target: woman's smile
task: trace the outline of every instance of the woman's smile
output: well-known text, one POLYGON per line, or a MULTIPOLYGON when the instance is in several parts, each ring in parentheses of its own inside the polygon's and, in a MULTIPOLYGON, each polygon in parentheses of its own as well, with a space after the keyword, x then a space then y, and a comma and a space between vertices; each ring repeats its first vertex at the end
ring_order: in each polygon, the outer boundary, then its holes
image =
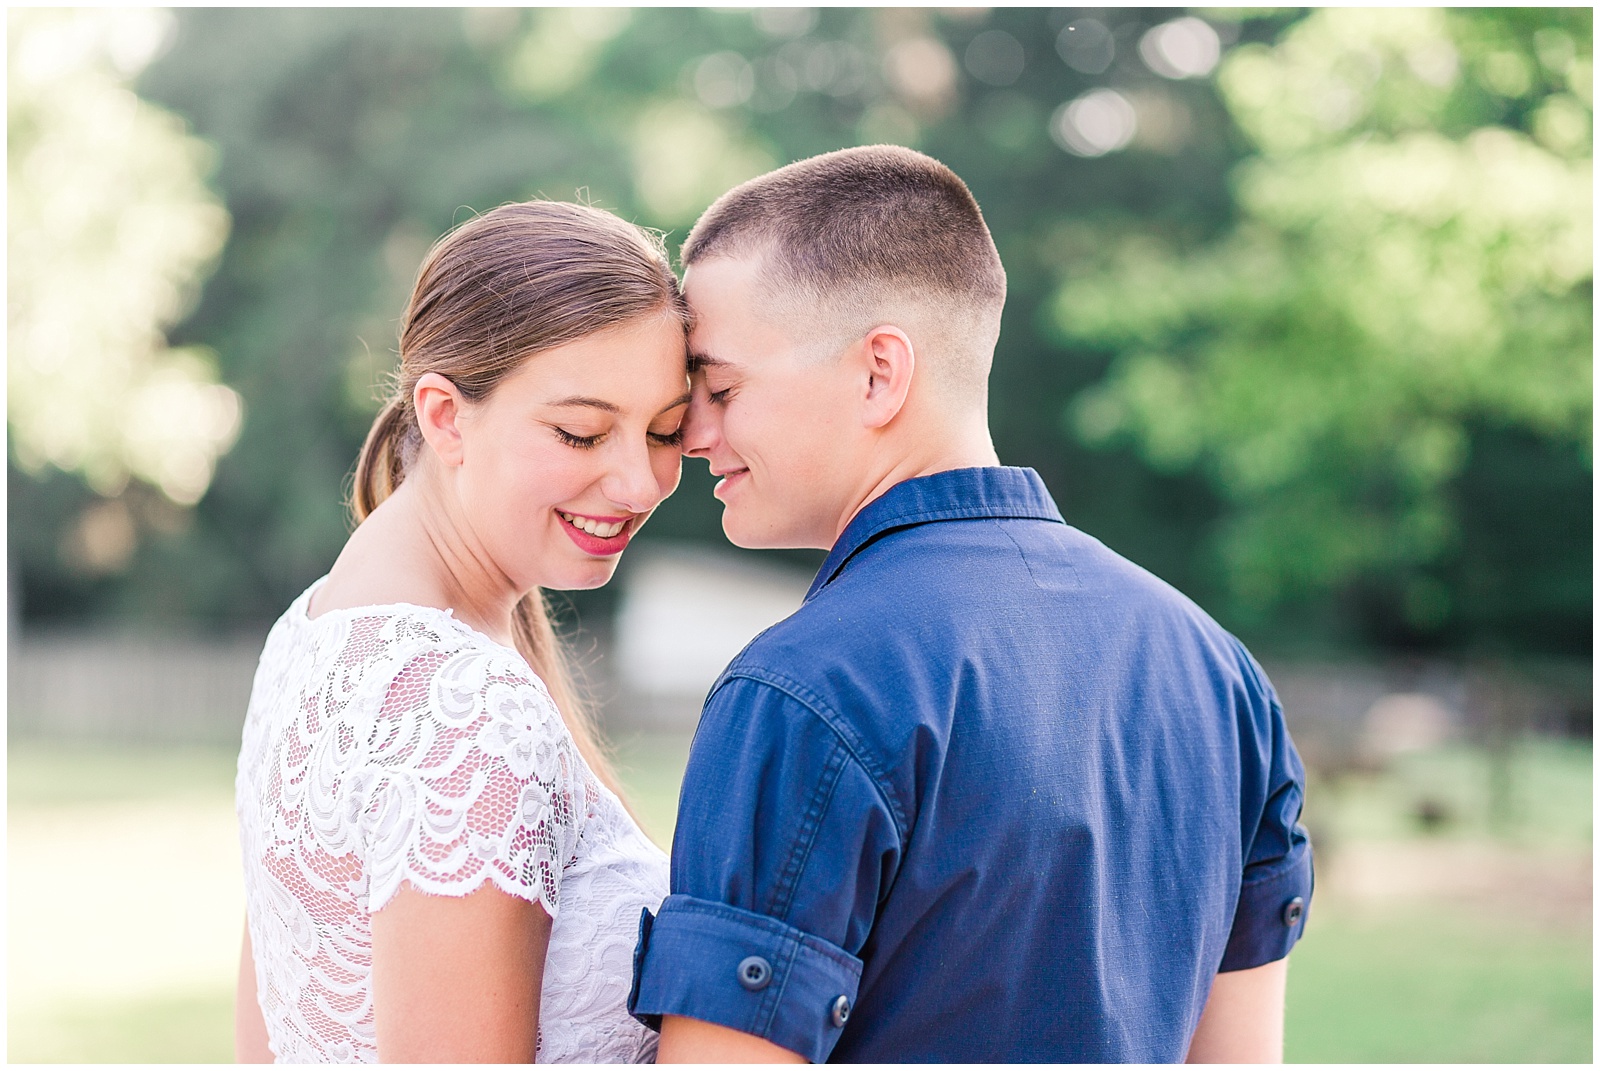
POLYGON ((638 515, 627 517, 598 517, 572 513, 558 509, 554 512, 562 519, 561 527, 579 548, 591 555, 604 557, 619 554, 626 546, 633 531, 637 526, 638 515))

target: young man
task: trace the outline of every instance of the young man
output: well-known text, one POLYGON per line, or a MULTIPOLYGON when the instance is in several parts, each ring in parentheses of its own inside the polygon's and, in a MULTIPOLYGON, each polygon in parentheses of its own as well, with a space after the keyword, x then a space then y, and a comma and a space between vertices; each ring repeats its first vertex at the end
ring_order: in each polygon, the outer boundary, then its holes
POLYGON ((1065 524, 1035 472, 999 466, 986 426, 986 382, 1005 292, 1004 271, 975 201, 954 173, 921 153, 881 146, 835 152, 793 164, 731 190, 705 213, 684 244, 694 389, 683 449, 710 462, 729 539, 744 547, 815 547, 831 550, 800 610, 750 643, 708 696, 682 789, 668 900, 642 922, 631 1011, 661 1029, 661 1060, 1074 1061, 1280 1060, 1286 956, 1301 932, 1311 891, 1310 845, 1298 824, 1304 777, 1270 685, 1243 647, 1177 591, 1065 524))

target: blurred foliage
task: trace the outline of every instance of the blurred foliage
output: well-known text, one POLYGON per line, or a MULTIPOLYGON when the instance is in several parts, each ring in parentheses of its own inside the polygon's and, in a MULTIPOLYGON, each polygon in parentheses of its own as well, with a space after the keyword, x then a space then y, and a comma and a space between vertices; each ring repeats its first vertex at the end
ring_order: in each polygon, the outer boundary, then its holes
POLYGON ((1059 330, 1119 352, 1107 378, 1072 402, 1071 424, 1091 444, 1129 437, 1156 468, 1179 471, 1198 466, 1230 504, 1216 539, 1240 617, 1260 625, 1283 603, 1360 589, 1382 591, 1392 633, 1463 640, 1508 618, 1553 614, 1579 639, 1590 607, 1589 545, 1592 396, 1591 11, 1326 9, 1314 13, 1274 42, 1235 49, 1220 68, 1220 87, 1233 115, 1257 149, 1230 176, 1242 217, 1223 238, 1199 245, 1145 226, 1093 233, 1094 253, 1076 259, 1052 310, 1059 330), (1564 491, 1532 506, 1537 520, 1571 534, 1575 552, 1509 565, 1521 607, 1489 607, 1463 574, 1489 518, 1468 514, 1470 461, 1505 464, 1504 439, 1535 442, 1521 479, 1541 481, 1558 471, 1564 491))
MULTIPOLYGON (((268 621, 332 562, 347 530, 342 501, 350 467, 393 359, 398 315, 427 244, 468 213, 524 197, 584 198, 681 240, 698 212, 727 186, 779 163, 852 144, 895 140, 947 161, 975 190, 1008 268, 1011 290, 991 392, 992 423, 1003 460, 1038 467, 1071 521, 1179 586, 1248 636, 1337 644, 1501 641, 1552 650, 1588 649, 1588 448, 1569 434, 1579 408, 1550 376, 1571 370, 1564 349, 1518 365, 1517 407, 1473 408, 1505 374, 1505 354, 1469 331, 1479 380, 1423 419, 1414 410, 1444 376, 1358 374, 1373 422, 1419 475, 1391 494, 1420 548, 1392 575, 1335 539, 1337 563, 1298 564, 1294 541, 1243 538, 1275 501, 1301 531, 1331 529, 1346 496, 1392 470, 1358 432, 1320 413, 1326 344, 1300 369, 1279 344, 1238 360, 1261 376, 1255 394, 1334 432, 1236 449, 1193 410, 1204 380, 1158 424, 1191 430, 1187 456, 1149 446, 1126 370, 1167 362, 1168 384, 1215 348, 1200 264, 1273 254, 1286 264, 1269 296, 1251 297, 1250 339, 1324 338, 1326 319, 1357 299, 1350 286, 1319 297, 1316 280, 1378 253, 1321 235, 1360 222, 1368 206, 1316 164, 1337 157, 1347 169, 1409 166, 1401 144, 1380 160, 1337 155, 1378 120, 1352 116, 1343 134, 1298 147, 1233 90, 1246 58, 1285 84, 1319 76, 1318 17, 1287 10, 1246 13, 1121 9, 698 9, 272 10, 179 10, 173 34, 136 84, 143 99, 181 116, 216 152, 212 182, 232 218, 232 234, 195 310, 169 333, 172 345, 214 349, 222 380, 243 398, 244 425, 197 506, 175 512, 136 485, 108 500, 65 473, 19 474, 13 428, 10 549, 28 622, 95 616, 219 625, 268 621), (107 500, 123 504, 138 541, 120 572, 91 574, 62 549, 107 500), (1455 629, 1417 630, 1405 610, 1424 564, 1455 629), (1157 318, 1140 287, 1077 289, 1103 270, 1126 282, 1154 270, 1173 288, 1157 318), (1243 495, 1216 459, 1237 453, 1255 490, 1243 495), (1101 381, 1076 420, 1061 420, 1071 401, 1101 381), (1225 97, 1205 75, 1222 53, 1225 97), (1076 301, 1103 311, 1061 320, 1076 301)), ((1474 167, 1469 131, 1498 123, 1533 132, 1493 159, 1510 168, 1534 151, 1554 159, 1550 209, 1587 151, 1587 97, 1545 108, 1547 74, 1571 41, 1570 79, 1589 54, 1583 12, 1448 17, 1460 69, 1511 79, 1502 50, 1529 58, 1527 96, 1463 89, 1412 121, 1448 175, 1474 167)), ((704 465, 689 461, 682 490, 661 508, 642 538, 722 541, 704 465)), ((1552 340, 1588 317, 1587 291, 1526 303, 1496 289, 1483 312, 1510 333, 1529 323, 1552 340)), ((1476 207, 1469 223, 1523 243, 1489 261, 1516 281, 1573 264, 1523 242, 1521 225, 1476 207)), ((1382 346, 1417 335, 1408 292, 1382 346)), ((1468 234, 1423 244, 1440 257, 1471 243, 1468 234)), ((1437 280, 1442 289, 1473 279, 1471 263, 1437 280)), ((1399 209, 1402 235, 1432 233, 1399 209)), ((1381 114, 1400 124, 1405 86, 1381 114)), ((1345 542, 1369 546, 1368 524, 1345 542)), ((1440 343, 1426 362, 1452 360, 1440 343)))
POLYGON ((1519 741, 1508 754, 1511 793, 1505 815, 1495 814, 1495 755, 1487 749, 1458 744, 1399 755, 1380 770, 1353 771, 1312 781, 1306 820, 1315 836, 1328 841, 1334 859, 1343 843, 1393 841, 1424 835, 1452 841, 1497 840, 1502 844, 1558 852, 1584 853, 1593 845, 1593 748, 1585 742, 1534 738, 1519 741), (1426 804, 1437 815, 1431 822, 1420 817, 1426 804))
MULTIPOLYGON (((203 181, 212 156, 208 146, 187 134, 181 119, 136 97, 128 84, 160 41, 168 14, 130 10, 96 12, 34 9, 8 17, 8 426, 13 456, 25 471, 36 474, 47 465, 81 475, 97 493, 114 500, 134 476, 185 507, 198 500, 209 482, 215 458, 231 445, 240 419, 235 392, 217 383, 214 358, 206 347, 168 348, 162 331, 192 307, 197 273, 216 257, 227 231, 227 214, 203 181)), ((129 520, 114 506, 92 511, 69 548, 82 569, 104 572, 124 566, 132 543, 129 520)))

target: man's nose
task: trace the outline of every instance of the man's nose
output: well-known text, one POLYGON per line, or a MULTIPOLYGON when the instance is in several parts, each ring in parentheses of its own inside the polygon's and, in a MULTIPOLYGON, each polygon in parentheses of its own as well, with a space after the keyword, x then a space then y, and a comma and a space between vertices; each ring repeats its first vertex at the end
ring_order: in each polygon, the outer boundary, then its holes
POLYGON ((685 455, 695 457, 706 456, 715 443, 718 432, 719 413, 707 398, 703 387, 697 387, 686 410, 681 428, 682 436, 681 450, 685 455))

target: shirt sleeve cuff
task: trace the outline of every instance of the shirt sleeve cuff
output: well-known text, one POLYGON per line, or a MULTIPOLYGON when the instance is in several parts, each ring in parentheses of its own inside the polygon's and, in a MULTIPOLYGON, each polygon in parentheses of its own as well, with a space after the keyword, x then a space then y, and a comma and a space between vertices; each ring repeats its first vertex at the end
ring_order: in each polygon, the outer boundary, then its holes
POLYGON ((836 1044, 856 998, 862 963, 842 949, 775 919, 727 905, 678 894, 667 897, 655 917, 643 912, 629 1011, 644 1024, 658 1030, 661 1015, 679 1015, 717 1024, 762 1038, 817 1063, 824 1062, 836 1044))
POLYGON ((1284 959, 1303 934, 1308 916, 1314 883, 1310 840, 1302 840, 1283 863, 1267 874, 1248 881, 1242 886, 1231 934, 1218 971, 1225 972, 1248 969, 1284 959))

